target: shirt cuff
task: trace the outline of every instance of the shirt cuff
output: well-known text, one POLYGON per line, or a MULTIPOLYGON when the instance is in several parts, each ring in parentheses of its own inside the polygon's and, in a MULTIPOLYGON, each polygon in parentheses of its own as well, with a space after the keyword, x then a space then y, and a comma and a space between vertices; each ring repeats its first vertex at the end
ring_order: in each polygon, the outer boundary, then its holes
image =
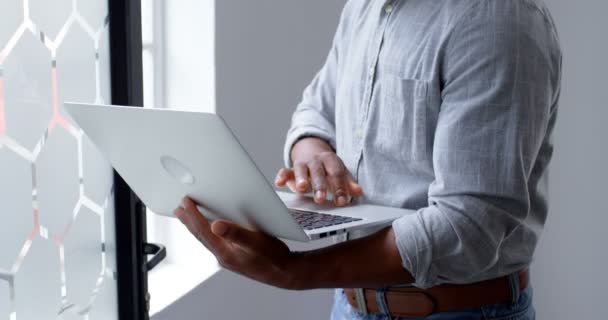
POLYGON ((426 210, 438 210, 434 207, 428 207, 418 211, 414 214, 404 216, 394 221, 392 226, 395 236, 396 242, 402 261, 404 268, 408 270, 415 280, 413 285, 420 288, 429 288, 437 284, 437 277, 432 266, 432 246, 429 232, 425 226, 422 216, 430 213, 426 210))
POLYGON ((300 126, 290 129, 287 135, 286 141, 284 149, 284 163, 287 168, 291 168, 293 165, 291 158, 291 151, 295 143, 304 137, 310 136, 319 138, 329 143, 332 148, 336 151, 336 145, 335 138, 328 131, 318 127, 310 125, 300 126))

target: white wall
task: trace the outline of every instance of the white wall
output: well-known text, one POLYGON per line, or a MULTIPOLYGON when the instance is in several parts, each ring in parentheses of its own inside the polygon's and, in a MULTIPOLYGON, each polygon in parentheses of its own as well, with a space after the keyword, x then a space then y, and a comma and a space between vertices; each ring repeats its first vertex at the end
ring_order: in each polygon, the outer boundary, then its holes
POLYGON ((215 79, 213 54, 214 40, 214 0, 186 0, 172 1, 156 0, 164 3, 164 15, 165 69, 166 85, 165 89, 166 107, 185 109, 192 109, 211 112, 215 110, 215 79))
POLYGON ((608 73, 608 38, 606 34, 608 23, 606 16, 608 4, 605 0, 545 0, 551 9, 557 24, 564 53, 563 89, 555 137, 556 147, 550 174, 550 213, 543 237, 539 246, 533 268, 533 279, 538 319, 606 319, 604 303, 608 302, 608 251, 605 246, 608 242, 608 186, 608 127, 606 123, 608 116, 608 93, 606 77, 608 73))

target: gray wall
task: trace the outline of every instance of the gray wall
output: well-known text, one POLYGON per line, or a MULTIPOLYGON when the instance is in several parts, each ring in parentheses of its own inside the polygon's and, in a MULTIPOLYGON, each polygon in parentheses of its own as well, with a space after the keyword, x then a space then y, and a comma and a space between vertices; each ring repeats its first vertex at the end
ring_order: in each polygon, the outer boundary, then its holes
MULTIPOLYGON (((608 4, 605 0, 547 0, 558 25, 565 56, 562 102, 555 136, 556 148, 551 175, 551 213, 532 268, 538 319, 598 319, 607 318, 599 312, 608 298, 604 288, 608 287, 608 251, 604 247, 607 242, 608 211, 607 196, 608 130, 605 124, 608 118, 606 78, 608 74, 608 39, 606 35, 608 4)), ((228 121, 267 177, 271 178, 281 163, 281 149, 290 114, 298 101, 303 89, 319 67, 327 52, 343 0, 281 0, 228 0, 216 2, 217 109, 228 121)), ((330 302, 330 293, 326 291, 290 293, 260 285, 223 271, 156 318, 205 319, 326 319, 330 302)))
POLYGON ((267 177, 274 179, 274 175, 282 163, 282 147, 289 124, 291 114, 299 101, 303 90, 320 68, 329 50, 344 0, 225 0, 216 2, 216 90, 217 112, 225 118, 267 177))
POLYGON ((550 214, 533 266, 533 281, 539 319, 606 319, 604 304, 608 302, 608 251, 605 246, 608 242, 608 186, 608 127, 606 123, 608 116, 608 91, 606 77, 608 73, 608 50, 607 21, 608 3, 604 0, 546 0, 558 25, 564 56, 563 90, 555 138, 556 148, 550 175, 550 214))

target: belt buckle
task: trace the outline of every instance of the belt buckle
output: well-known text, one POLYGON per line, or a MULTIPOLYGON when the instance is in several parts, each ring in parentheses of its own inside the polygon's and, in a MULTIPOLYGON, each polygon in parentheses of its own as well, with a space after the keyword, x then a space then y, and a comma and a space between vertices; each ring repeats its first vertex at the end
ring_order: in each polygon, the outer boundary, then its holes
POLYGON ((358 311, 362 314, 367 315, 369 314, 363 288, 355 288, 354 290, 357 303, 357 307, 358 311))

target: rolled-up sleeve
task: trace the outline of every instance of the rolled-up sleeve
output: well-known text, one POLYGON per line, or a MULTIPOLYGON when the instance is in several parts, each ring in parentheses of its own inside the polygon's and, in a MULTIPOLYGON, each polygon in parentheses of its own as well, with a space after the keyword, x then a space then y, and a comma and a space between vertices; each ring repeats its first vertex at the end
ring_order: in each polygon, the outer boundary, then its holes
POLYGON ((291 125, 288 131, 284 148, 284 162, 287 167, 291 167, 292 163, 290 155, 293 145, 301 138, 307 136, 313 136, 323 139, 336 149, 335 110, 336 85, 338 74, 338 63, 344 41, 346 36, 348 11, 349 4, 348 2, 343 10, 341 19, 334 37, 331 49, 323 66, 305 90, 301 101, 293 114, 291 121, 291 125))
POLYGON ((428 206, 411 215, 400 218, 393 223, 396 240, 405 268, 409 270, 415 279, 414 285, 425 288, 441 283, 466 283, 495 266, 500 257, 500 246, 518 228, 526 228, 525 222, 530 210, 529 180, 539 151, 545 140, 559 90, 561 56, 554 31, 541 16, 532 11, 524 15, 499 0, 477 6, 460 20, 447 39, 442 75, 442 104, 433 144, 433 166, 435 178, 428 191, 428 206))

